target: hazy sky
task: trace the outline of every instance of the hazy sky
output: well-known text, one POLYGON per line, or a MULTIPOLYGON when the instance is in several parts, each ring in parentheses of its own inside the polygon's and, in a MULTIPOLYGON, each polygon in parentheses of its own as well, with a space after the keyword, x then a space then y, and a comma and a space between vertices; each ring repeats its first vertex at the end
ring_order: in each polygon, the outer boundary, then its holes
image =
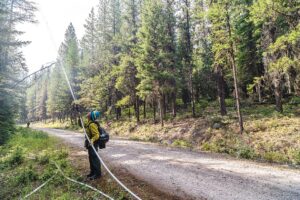
POLYGON ((98 4, 98 0, 32 0, 36 3, 39 10, 36 14, 37 24, 29 24, 21 25, 20 29, 26 32, 20 39, 25 40, 32 41, 32 43, 27 46, 23 48, 24 55, 26 59, 28 68, 30 72, 34 71, 38 69, 44 64, 51 61, 55 61, 60 43, 63 41, 65 31, 70 22, 72 22, 75 28, 78 39, 79 39, 83 36, 84 30, 83 25, 92 7, 94 7, 98 4))

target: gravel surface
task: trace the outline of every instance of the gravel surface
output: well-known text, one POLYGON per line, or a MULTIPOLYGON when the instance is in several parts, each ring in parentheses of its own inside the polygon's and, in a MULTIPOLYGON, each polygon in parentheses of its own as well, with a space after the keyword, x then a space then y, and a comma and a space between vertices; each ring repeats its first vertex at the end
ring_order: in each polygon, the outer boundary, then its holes
MULTIPOLYGON (((193 152, 185 150, 163 147, 158 145, 140 142, 121 140, 116 139, 109 142, 106 149, 100 151, 100 155, 111 164, 120 168, 125 168, 131 174, 163 191, 176 195, 184 199, 194 199, 237 200, 280 200, 300 200, 300 170, 289 169, 282 167, 274 166, 247 161, 242 161, 218 155, 206 153, 193 152)), ((84 138, 82 134, 72 132, 63 130, 42 128, 42 130, 50 134, 61 138, 72 144, 82 147, 84 138)))

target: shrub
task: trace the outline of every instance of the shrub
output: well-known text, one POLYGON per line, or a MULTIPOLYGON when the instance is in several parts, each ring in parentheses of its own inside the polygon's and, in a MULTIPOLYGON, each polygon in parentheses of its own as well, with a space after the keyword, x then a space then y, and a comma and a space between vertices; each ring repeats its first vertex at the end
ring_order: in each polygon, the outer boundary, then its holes
POLYGON ((237 150, 237 157, 240 158, 249 159, 253 159, 255 157, 255 153, 254 150, 249 147, 241 147, 241 148, 237 150))
POLYGON ((20 184, 26 184, 32 181, 34 181, 38 180, 38 176, 36 172, 32 169, 32 166, 30 166, 30 167, 21 172, 16 178, 16 179, 19 185, 20 184))
POLYGON ((177 139, 171 144, 174 146, 178 147, 182 147, 191 148, 192 147, 191 143, 187 142, 189 141, 177 139))
POLYGON ((235 100, 233 99, 225 99, 226 106, 229 107, 235 107, 235 100))
POLYGON ((196 109, 199 110, 200 109, 204 109, 208 107, 209 106, 209 102, 206 100, 201 99, 201 100, 198 101, 196 105, 196 109))
POLYGON ((61 149, 58 153, 56 157, 57 157, 58 160, 64 159, 68 157, 69 154, 67 150, 65 149, 61 149))
POLYGON ((204 142, 206 143, 202 144, 201 149, 205 151, 217 152, 218 148, 214 143, 204 142))
POLYGON ((48 164, 50 159, 50 156, 47 154, 40 156, 38 159, 39 164, 44 165, 48 164))
POLYGON ((296 151, 295 151, 293 155, 293 159, 295 164, 298 165, 300 165, 300 150, 296 151))
POLYGON ((282 163, 287 161, 288 160, 285 155, 279 152, 271 151, 270 152, 266 152, 263 156, 263 158, 270 162, 277 162, 282 163))
POLYGON ((299 105, 300 103, 300 97, 295 96, 293 97, 292 97, 289 103, 289 104, 294 105, 299 105))
POLYGON ((22 163, 24 160, 23 150, 21 148, 17 148, 12 154, 9 159, 8 162, 9 166, 12 166, 10 167, 14 166, 22 164, 22 163))

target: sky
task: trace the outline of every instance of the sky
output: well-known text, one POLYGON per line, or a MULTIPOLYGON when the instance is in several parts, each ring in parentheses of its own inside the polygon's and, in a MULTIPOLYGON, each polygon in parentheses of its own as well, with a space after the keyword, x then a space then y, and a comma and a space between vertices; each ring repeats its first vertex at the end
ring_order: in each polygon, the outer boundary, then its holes
POLYGON ((74 26, 78 39, 82 37, 84 33, 84 24, 92 7, 96 7, 98 3, 98 0, 31 0, 36 3, 38 10, 36 13, 36 20, 39 22, 35 24, 27 24, 19 25, 18 29, 26 32, 19 38, 26 41, 31 41, 31 43, 22 49, 29 72, 37 71, 44 64, 56 60, 58 49, 61 43, 64 39, 65 32, 71 21, 74 26))

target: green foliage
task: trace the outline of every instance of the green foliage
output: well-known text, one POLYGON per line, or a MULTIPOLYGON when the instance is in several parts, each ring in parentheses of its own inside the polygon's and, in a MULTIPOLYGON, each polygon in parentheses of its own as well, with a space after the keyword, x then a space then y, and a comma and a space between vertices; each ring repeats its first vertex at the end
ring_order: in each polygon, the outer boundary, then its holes
MULTIPOLYGON (((79 174, 69 161, 69 156, 68 149, 61 148, 61 144, 49 137, 45 137, 45 133, 24 128, 20 128, 13 138, 10 139, 9 143, 0 148, 0 170, 1 176, 0 199, 16 199, 24 196, 28 194, 51 177, 57 172, 57 169, 53 162, 54 161, 58 164, 63 171, 65 175, 79 181, 84 182, 85 179, 83 175, 79 174), (47 144, 37 151, 33 148, 28 147, 23 151, 19 151, 20 147, 24 149, 29 142, 35 147, 37 143, 47 144), (14 141, 21 139, 23 143, 14 143, 14 141), (12 168, 7 164, 13 163, 12 168), (50 139, 51 143, 47 143, 50 139), (4 163, 6 166, 2 167, 4 163), (15 151, 11 151, 12 148, 15 151)), ((47 185, 32 196, 32 198, 47 199, 51 198, 52 199, 93 199, 97 195, 94 191, 72 183, 68 182, 59 172, 47 185)), ((107 180, 106 176, 101 179, 100 184, 101 191, 103 191, 116 199, 119 198, 128 198, 128 195, 122 191, 111 181, 107 180)))
POLYGON ((294 98, 293 96, 289 102, 289 104, 295 105, 299 105, 300 103, 300 97, 294 96, 294 98))
POLYGON ((226 106, 231 107, 235 107, 235 99, 225 99, 226 106))
POLYGON ((22 168, 22 172, 17 176, 16 177, 16 182, 17 180, 18 184, 20 184, 24 185, 25 184, 29 184, 30 182, 38 180, 38 174, 33 170, 32 166, 29 166, 29 168, 23 169, 22 168))
POLYGON ((287 156, 279 152, 269 151, 271 152, 266 152, 263 156, 264 159, 270 162, 276 162, 283 163, 287 161, 288 159, 285 157, 287 156))
POLYGON ((177 139, 173 141, 172 146, 178 147, 191 148, 192 146, 190 142, 185 140, 177 139))
POLYGON ((173 92, 176 82, 173 68, 174 66, 174 58, 175 54, 174 43, 174 33, 169 31, 167 28, 172 29, 174 28, 174 21, 173 23, 174 14, 171 7, 165 8, 162 1, 158 0, 153 1, 147 0, 144 4, 142 16, 141 27, 139 31, 139 56, 137 60, 138 66, 138 77, 141 81, 137 88, 141 97, 154 95, 156 97, 162 98, 162 95, 173 92))
POLYGON ((242 147, 238 149, 236 155, 237 153, 237 157, 247 159, 251 159, 255 158, 256 155, 255 154, 254 150, 249 147, 245 146, 247 147, 242 147))
POLYGON ((22 149, 20 148, 16 148, 13 152, 8 160, 8 163, 10 167, 12 167, 22 164, 22 163, 24 160, 24 153, 22 149))
POLYGON ((202 110, 207 108, 209 106, 210 102, 206 100, 202 99, 198 101, 196 105, 198 107, 200 108, 198 109, 202 109, 202 110))
POLYGON ((294 162, 296 165, 300 165, 300 151, 298 150, 299 151, 295 151, 293 155, 294 162))

